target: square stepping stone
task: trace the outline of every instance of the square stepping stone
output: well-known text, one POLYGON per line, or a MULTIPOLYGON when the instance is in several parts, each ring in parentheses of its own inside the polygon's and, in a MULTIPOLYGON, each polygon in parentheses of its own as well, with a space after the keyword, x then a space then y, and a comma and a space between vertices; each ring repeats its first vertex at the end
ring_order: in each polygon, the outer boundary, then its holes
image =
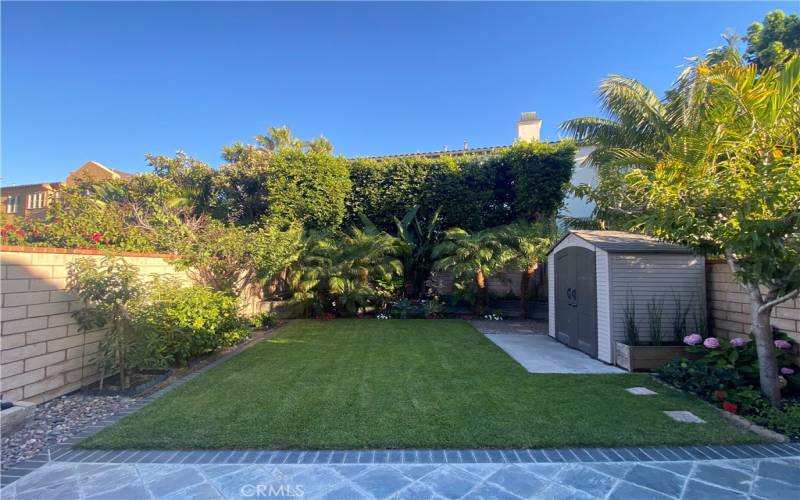
POLYGON ((645 387, 634 387, 630 388, 627 388, 626 391, 632 394, 637 395, 647 396, 648 395, 656 395, 657 393, 645 387))
POLYGON ((703 424, 706 422, 689 411, 664 411, 663 413, 671 418, 676 421, 686 423, 703 424))

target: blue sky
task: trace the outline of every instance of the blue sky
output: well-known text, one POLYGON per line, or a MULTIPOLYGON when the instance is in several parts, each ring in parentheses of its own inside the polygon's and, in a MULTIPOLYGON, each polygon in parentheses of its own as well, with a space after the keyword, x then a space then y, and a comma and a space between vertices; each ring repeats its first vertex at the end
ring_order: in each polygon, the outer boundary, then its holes
POLYGON ((684 58, 721 44, 720 34, 730 28, 740 33, 774 7, 796 12, 797 3, 528 3, 524 4, 254 3, 2 3, 2 181, 5 185, 59 180, 89 159, 130 172, 145 171, 144 153, 172 154, 179 149, 218 167, 221 147, 238 140, 248 141, 271 125, 288 125, 302 139, 325 134, 339 153, 349 156, 400 153, 460 147, 466 139, 472 147, 507 144, 515 138, 514 124, 521 111, 537 111, 544 121, 543 138, 558 138, 557 124, 572 117, 596 114, 595 86, 610 73, 634 76, 660 92, 672 82, 684 58))

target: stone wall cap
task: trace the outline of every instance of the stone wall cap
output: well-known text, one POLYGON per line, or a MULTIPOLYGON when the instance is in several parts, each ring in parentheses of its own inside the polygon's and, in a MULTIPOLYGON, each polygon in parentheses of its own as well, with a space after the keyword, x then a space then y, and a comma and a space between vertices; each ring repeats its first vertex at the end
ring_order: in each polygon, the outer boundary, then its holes
POLYGON ((84 255, 107 255, 127 257, 150 257, 166 259, 173 259, 178 257, 174 254, 148 252, 135 252, 115 251, 111 250, 107 251, 91 248, 71 248, 49 247, 27 246, 0 245, 0 252, 33 253, 67 254, 84 255))

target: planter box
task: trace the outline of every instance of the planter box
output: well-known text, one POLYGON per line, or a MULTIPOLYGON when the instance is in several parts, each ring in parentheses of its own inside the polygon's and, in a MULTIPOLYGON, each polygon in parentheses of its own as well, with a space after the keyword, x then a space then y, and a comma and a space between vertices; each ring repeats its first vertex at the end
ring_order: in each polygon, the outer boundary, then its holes
POLYGON ((697 356, 687 352, 687 346, 680 345, 642 346, 630 346, 620 342, 616 342, 615 359, 617 365, 629 371, 651 371, 676 358, 683 357, 691 359, 697 356))

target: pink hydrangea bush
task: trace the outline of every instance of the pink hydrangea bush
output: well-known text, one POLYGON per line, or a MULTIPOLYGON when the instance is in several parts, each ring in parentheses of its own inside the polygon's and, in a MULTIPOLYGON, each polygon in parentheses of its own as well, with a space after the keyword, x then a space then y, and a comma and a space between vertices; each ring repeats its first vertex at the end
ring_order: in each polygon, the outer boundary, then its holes
POLYGON ((750 339, 741 337, 738 337, 731 340, 730 341, 731 346, 735 348, 740 348, 746 346, 750 341, 750 339))
POLYGON ((775 340, 774 343, 775 347, 779 349, 787 350, 791 348, 791 344, 788 340, 778 339, 780 340, 775 340))
POLYGON ((703 342, 703 340, 702 336, 696 333, 694 333, 684 337, 683 342, 688 345, 691 346, 695 346, 703 342))

